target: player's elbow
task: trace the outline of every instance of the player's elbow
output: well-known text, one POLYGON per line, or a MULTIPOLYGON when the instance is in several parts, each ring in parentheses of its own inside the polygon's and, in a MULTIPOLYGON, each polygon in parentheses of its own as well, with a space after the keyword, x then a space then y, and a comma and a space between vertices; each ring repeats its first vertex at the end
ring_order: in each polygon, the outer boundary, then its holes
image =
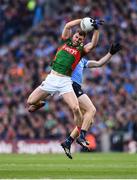
POLYGON ((96 62, 96 64, 95 62, 93 66, 92 64, 92 67, 97 68, 102 66, 99 62, 96 62))
POLYGON ((101 67, 102 65, 103 64, 99 63, 98 62, 97 67, 101 67))
POLYGON ((93 48, 91 47, 87 47, 89 48, 85 48, 84 51, 86 54, 90 52, 93 48))
POLYGON ((88 53, 97 46, 93 44, 91 45, 86 48, 85 47, 85 52, 88 53))
POLYGON ((70 29, 71 27, 70 23, 69 22, 67 23, 66 24, 64 28, 66 29, 70 29))

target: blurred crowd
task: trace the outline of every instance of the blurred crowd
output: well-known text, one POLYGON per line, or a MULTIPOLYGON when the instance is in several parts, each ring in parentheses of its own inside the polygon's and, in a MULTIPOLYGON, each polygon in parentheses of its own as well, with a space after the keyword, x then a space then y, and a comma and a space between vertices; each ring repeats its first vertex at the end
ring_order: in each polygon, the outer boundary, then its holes
MULTIPOLYGON (((131 0, 116 1, 106 0, 103 1, 99 0, 72 0, 68 1, 60 0, 55 1, 51 0, 22 0, 16 1, 4 0, 0 2, 0 82, 0 140, 41 139, 64 139, 74 127, 73 116, 66 104, 62 101, 61 97, 55 96, 48 99, 44 108, 32 114, 27 112, 26 102, 29 95, 42 81, 50 71, 50 64, 55 54, 63 27, 65 23, 71 20, 88 16, 105 20, 105 25, 100 28, 100 37, 98 45, 87 57, 89 59, 100 59, 108 50, 111 42, 116 41, 121 43, 123 47, 122 51, 111 58, 111 62, 101 68, 89 69, 85 69, 84 78, 83 89, 91 99, 97 110, 94 125, 90 128, 89 133, 95 137, 97 143, 96 150, 109 151, 109 150, 120 151, 127 150, 129 142, 137 142, 137 37, 136 33, 137 21, 137 0, 131 0)), ((93 33, 89 33, 87 41, 91 39, 93 33)))

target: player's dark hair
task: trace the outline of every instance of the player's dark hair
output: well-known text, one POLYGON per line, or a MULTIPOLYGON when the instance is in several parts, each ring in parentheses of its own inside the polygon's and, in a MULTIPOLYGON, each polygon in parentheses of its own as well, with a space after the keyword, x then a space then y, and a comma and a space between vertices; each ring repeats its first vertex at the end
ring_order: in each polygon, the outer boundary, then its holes
POLYGON ((86 35, 86 32, 81 30, 82 29, 78 29, 77 28, 76 33, 79 33, 79 35, 84 37, 85 39, 86 35))

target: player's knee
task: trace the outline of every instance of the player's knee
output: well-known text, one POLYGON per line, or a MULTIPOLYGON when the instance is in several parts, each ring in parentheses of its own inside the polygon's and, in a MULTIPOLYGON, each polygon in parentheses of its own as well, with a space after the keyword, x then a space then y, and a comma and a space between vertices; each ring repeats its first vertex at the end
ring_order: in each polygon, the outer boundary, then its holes
POLYGON ((73 108, 73 112, 76 114, 80 113, 80 109, 78 104, 76 104, 73 108))
POLYGON ((79 105, 78 105, 76 106, 75 106, 73 110, 74 114, 77 118, 79 122, 80 123, 78 123, 80 127, 82 124, 82 119, 83 121, 82 116, 82 114, 80 110, 79 105))
POLYGON ((33 105, 35 103, 32 97, 30 95, 27 101, 28 106, 29 105, 33 105))
POLYGON ((33 106, 34 105, 29 105, 28 108, 29 113, 30 112, 34 112, 34 110, 32 109, 34 109, 33 106))

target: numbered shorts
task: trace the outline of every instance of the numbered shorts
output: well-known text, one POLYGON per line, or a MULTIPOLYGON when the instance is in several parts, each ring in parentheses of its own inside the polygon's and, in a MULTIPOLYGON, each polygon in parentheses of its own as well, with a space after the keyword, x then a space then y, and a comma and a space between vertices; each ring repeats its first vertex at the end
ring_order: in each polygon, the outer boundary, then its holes
POLYGON ((59 95, 65 94, 66 93, 71 92, 73 91, 72 82, 71 78, 69 77, 64 76, 60 76, 50 73, 46 78, 41 84, 39 87, 41 89, 51 94, 52 95, 56 93, 59 93, 59 95))

